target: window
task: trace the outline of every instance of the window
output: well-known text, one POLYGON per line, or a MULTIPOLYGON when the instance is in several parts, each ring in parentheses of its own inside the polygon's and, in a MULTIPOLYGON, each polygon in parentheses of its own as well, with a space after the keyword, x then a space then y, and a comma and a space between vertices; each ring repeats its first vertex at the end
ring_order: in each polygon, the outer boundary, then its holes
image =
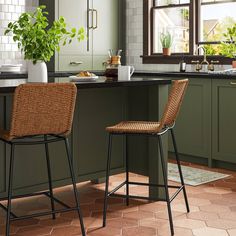
POLYGON ((226 29, 236 23, 236 18, 235 14, 236 8, 236 1, 230 1, 208 0, 201 0, 199 20, 200 23, 198 31, 199 37, 198 44, 203 44, 208 51, 209 54, 214 54, 216 55, 220 53, 217 45, 221 41, 225 39, 223 35, 226 29))
POLYGON ((154 36, 153 45, 153 53, 162 53, 162 47, 161 43, 159 39, 161 33, 169 32, 173 37, 174 42, 172 46, 172 53, 189 53, 189 26, 190 28, 189 22, 190 0, 180 0, 178 3, 174 0, 159 0, 155 1, 155 5, 153 8, 153 32, 154 36))
POLYGON ((179 61, 179 57, 185 56, 191 59, 202 53, 202 50, 197 51, 196 48, 201 44, 206 50, 208 55, 212 55, 213 59, 217 58, 229 62, 230 60, 220 56, 219 45, 220 41, 225 40, 223 35, 227 28, 236 23, 236 0, 152 0, 143 0, 144 4, 144 54, 143 58, 152 57, 152 61, 146 60, 147 63, 154 63, 153 59, 162 56, 162 46, 160 40, 160 36, 162 33, 169 32, 173 37, 173 43, 171 48, 172 54, 170 57, 163 59, 169 61, 179 61))

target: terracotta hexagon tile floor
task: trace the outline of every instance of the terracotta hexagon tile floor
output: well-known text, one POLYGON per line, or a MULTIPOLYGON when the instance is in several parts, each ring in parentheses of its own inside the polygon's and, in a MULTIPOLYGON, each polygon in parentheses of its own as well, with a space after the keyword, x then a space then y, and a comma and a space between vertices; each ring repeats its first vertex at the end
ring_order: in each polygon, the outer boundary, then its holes
MULTIPOLYGON (((93 184, 89 182, 85 182, 77 185, 81 195, 81 207, 86 231, 88 236, 170 236, 168 216, 165 202, 149 202, 145 200, 136 200, 130 199, 130 205, 126 206, 124 199, 109 199, 107 219, 107 226, 102 228, 103 199, 104 195, 104 184, 93 184)), ((222 173, 231 174, 228 178, 195 187, 187 186, 187 190, 191 212, 187 215, 184 201, 182 193, 172 203, 172 209, 175 231, 175 236, 236 236, 236 173, 225 170, 214 169, 222 173)), ((57 213, 57 220, 52 220, 50 215, 33 219, 13 222, 11 225, 11 236, 81 236, 80 225, 77 212, 57 213)), ((29 199, 22 199, 13 201, 13 211, 19 214, 36 213, 34 212, 50 209, 50 201, 44 197, 36 197, 29 199)), ((71 185, 66 187, 55 189, 55 196, 69 204, 73 206, 74 202, 71 185)), ((110 187, 113 188, 123 180, 125 176, 123 173, 115 176, 111 177, 110 187)), ((137 195, 148 194, 147 188, 133 186, 129 191, 137 195)), ((0 235, 4 235, 5 227, 5 212, 0 209, 0 235)), ((147 182, 149 178, 131 173, 130 174, 130 181, 136 181, 147 182)), ((120 189, 120 193, 125 193, 124 189, 120 189)), ((205 167, 199 166, 197 167, 208 169, 205 167)))
POLYGON ((206 227, 207 228, 193 229, 193 231, 194 235, 199 236, 205 235, 210 236, 228 236, 227 232, 223 230, 219 229, 206 227))

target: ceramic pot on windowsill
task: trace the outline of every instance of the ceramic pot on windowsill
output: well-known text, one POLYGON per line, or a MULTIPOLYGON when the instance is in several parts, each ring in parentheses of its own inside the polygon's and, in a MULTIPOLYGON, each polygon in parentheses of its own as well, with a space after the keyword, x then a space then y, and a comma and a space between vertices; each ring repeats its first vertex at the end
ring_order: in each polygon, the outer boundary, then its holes
POLYGON ((236 68, 236 60, 232 60, 232 68, 236 68))
POLYGON ((163 50, 163 56, 170 56, 171 54, 171 48, 165 48, 161 49, 163 50))

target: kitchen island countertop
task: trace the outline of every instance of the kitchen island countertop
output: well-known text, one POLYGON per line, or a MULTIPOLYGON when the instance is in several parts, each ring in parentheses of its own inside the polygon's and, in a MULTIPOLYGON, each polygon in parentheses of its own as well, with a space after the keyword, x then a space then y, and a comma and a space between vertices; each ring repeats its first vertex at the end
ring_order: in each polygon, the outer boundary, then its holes
MULTIPOLYGON (((211 78, 220 79, 236 79, 236 73, 228 74, 219 74, 203 72, 188 72, 168 71, 135 71, 134 75, 132 76, 141 76, 162 77, 171 78, 175 77, 186 78, 208 78, 213 79, 211 78)), ((0 73, 0 79, 27 79, 27 74, 26 72, 23 72, 19 73, 0 73)), ((68 77, 68 76, 76 74, 76 72, 48 72, 48 74, 49 78, 58 77, 68 77)), ((104 76, 104 71, 94 71, 92 72, 99 76, 104 76)))
MULTIPOLYGON (((123 87, 142 86, 159 85, 164 84, 170 84, 171 80, 167 78, 165 79, 157 77, 152 75, 153 76, 135 76, 129 81, 117 81, 117 78, 107 77, 101 76, 96 80, 91 82, 87 81, 83 82, 75 82, 76 86, 80 89, 97 88, 123 87)), ((17 78, 19 79, 1 79, 0 82, 0 93, 12 93, 18 85, 22 84, 27 83, 27 79, 21 79, 17 78)), ((71 78, 70 80, 69 77, 49 77, 49 82, 53 83, 54 82, 71 82, 71 78)))

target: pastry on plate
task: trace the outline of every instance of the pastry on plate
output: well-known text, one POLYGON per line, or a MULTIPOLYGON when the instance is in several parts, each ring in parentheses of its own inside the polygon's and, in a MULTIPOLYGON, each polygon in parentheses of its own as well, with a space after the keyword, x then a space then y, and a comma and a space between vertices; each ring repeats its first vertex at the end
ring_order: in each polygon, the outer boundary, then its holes
POLYGON ((80 77, 92 77, 96 75, 87 71, 82 71, 80 72, 75 76, 80 77))

